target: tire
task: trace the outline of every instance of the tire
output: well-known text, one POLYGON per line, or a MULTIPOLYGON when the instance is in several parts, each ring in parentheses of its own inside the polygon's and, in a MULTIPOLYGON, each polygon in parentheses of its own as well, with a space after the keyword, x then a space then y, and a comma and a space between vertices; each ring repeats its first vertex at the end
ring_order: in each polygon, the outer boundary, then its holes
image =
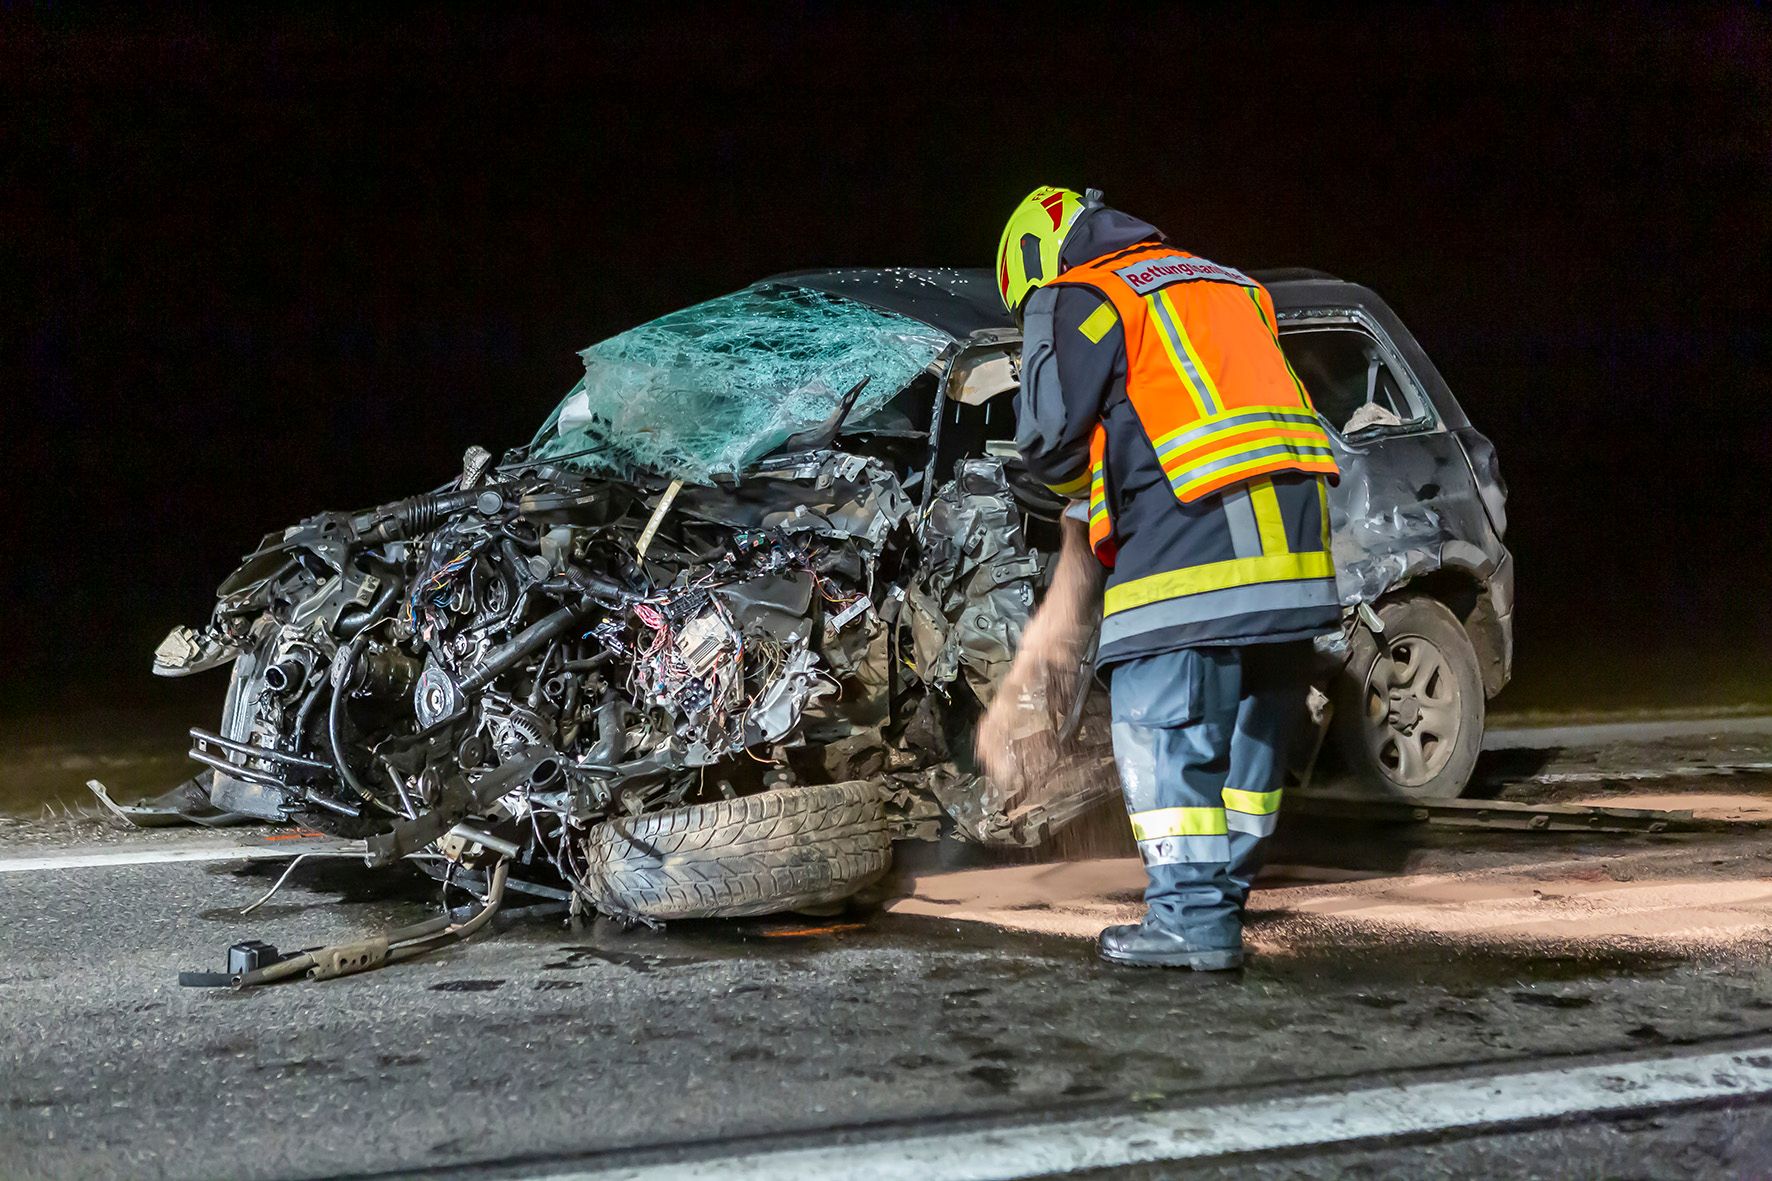
POLYGON ((1355 629, 1350 645, 1352 656, 1334 684, 1332 733, 1340 753, 1358 788, 1368 793, 1394 798, 1449 799, 1461 795, 1468 785, 1483 744, 1485 695, 1476 653, 1461 623, 1443 604, 1427 595, 1405 595, 1380 605, 1377 611, 1385 627, 1382 642, 1363 626, 1355 629))
POLYGON ((881 794, 873 783, 857 782, 779 789, 748 796, 607 821, 592 828, 585 842, 590 867, 585 878, 600 909, 614 915, 633 915, 658 920, 753 916, 838 903, 884 875, 890 863, 890 835, 881 794))

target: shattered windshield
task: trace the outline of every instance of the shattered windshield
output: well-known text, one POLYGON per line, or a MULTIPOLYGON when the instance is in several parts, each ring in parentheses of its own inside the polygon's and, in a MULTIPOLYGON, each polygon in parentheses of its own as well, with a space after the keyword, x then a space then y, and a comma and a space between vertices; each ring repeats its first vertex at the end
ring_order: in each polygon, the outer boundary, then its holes
POLYGON ((585 373, 547 420, 532 443, 532 458, 558 458, 602 474, 628 478, 643 471, 706 484, 715 475, 736 474, 799 432, 827 421, 856 382, 870 378, 847 419, 857 424, 897 395, 953 341, 950 336, 923 323, 827 293, 776 283, 764 283, 666 315, 584 349, 585 373))

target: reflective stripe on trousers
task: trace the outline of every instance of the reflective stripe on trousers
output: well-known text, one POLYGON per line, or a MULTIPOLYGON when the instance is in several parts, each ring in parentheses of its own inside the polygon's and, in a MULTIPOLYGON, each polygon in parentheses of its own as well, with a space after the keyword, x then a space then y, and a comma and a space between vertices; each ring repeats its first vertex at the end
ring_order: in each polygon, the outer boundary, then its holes
POLYGON ((1260 845, 1277 825, 1287 758, 1306 720, 1310 644, 1297 642, 1193 649, 1138 658, 1114 665, 1110 684, 1115 755, 1134 832, 1149 879, 1146 895, 1152 922, 1207 940, 1211 946, 1228 946, 1240 925, 1239 912, 1259 863, 1260 845))
POLYGON ((1276 828, 1282 793, 1279 788, 1263 791, 1255 791, 1226 787, 1223 793, 1227 829, 1260 837, 1271 835, 1276 828))

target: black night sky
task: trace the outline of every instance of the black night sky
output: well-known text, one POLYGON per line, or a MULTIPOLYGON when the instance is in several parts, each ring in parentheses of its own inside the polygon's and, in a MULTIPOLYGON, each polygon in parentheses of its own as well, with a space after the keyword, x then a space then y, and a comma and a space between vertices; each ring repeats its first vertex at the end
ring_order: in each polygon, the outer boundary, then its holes
POLYGON ((0 706, 26 712, 85 702, 190 701, 200 723, 219 706, 220 679, 165 685, 148 675, 150 650, 170 624, 206 620, 214 587, 260 535, 322 508, 354 508, 431 488, 453 474, 465 445, 524 442, 580 370, 575 351, 621 328, 780 270, 828 264, 988 264, 1008 208, 1037 183, 1095 186, 1199 254, 1242 267, 1309 264, 1374 286, 1413 328, 1478 426, 1495 439, 1509 484, 1520 599, 1517 704, 1772 700, 1772 391, 1767 290, 1772 281, 1772 20, 1759 8, 1509 9, 1467 19, 1443 10, 1073 6, 821 6, 579 8, 549 17, 482 9, 368 20, 361 10, 140 15, 12 6, 0 19, 0 223, 9 260, 0 373, 6 483, 0 706))

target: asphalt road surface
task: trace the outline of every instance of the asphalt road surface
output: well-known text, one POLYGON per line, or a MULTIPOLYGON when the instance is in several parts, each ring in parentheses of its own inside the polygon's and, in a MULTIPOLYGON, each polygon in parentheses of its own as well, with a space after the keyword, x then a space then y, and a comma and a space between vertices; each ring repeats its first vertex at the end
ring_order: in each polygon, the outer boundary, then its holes
MULTIPOLYGON (((349 863, 305 861, 271 902, 242 918, 284 866, 238 859, 0 871, 0 1178, 431 1176, 1032 1176, 1064 1170, 1146 1176, 1760 1176, 1772 1170, 1772 851, 1760 827, 1681 836, 1602 836, 1384 829, 1319 822, 1289 836, 1250 936, 1258 951, 1244 971, 1213 977, 1107 968, 1057 915, 1136 903, 1102 886, 1126 866, 1055 867, 1045 878, 1101 897, 1030 900, 1002 926, 975 920, 959 884, 1013 880, 1030 866, 950 865, 941 846, 908 846, 884 898, 840 916, 676 925, 662 932, 568 925, 558 913, 509 911, 472 943, 364 976, 243 991, 179 987, 179 970, 218 968, 228 943, 255 937, 287 948, 366 934, 432 914, 435 887, 415 874, 373 874, 349 863), (1586 926, 1518 919, 1535 901, 1586 926), (1688 897, 1715 902, 1697 923, 1688 897)), ((1512 794, 1618 796, 1646 790, 1772 798, 1760 740, 1735 733, 1639 742, 1561 740, 1556 760, 1522 756, 1494 773, 1512 794), (1628 777, 1656 766, 1710 769, 1661 781, 1628 777)), ((0 826, 0 860, 83 847, 161 853, 233 837, 195 832, 118 833, 92 820, 59 818, 0 826)))

